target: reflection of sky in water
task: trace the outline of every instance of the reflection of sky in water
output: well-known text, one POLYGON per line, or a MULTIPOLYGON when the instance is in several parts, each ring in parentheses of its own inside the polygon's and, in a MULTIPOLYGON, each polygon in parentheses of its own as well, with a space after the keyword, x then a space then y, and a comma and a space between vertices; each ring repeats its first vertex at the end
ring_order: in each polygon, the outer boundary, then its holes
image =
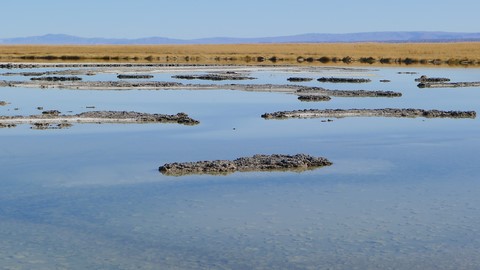
MULTIPOLYGON (((63 111, 83 112, 88 104, 100 110, 132 110, 156 113, 175 113, 183 111, 202 122, 199 126, 160 125, 78 125, 66 130, 35 131, 25 127, 0 130, 0 162, 2 171, 0 197, 0 260, 4 268, 71 269, 99 268, 104 269, 161 268, 306 269, 330 268, 337 269, 453 269, 457 268, 474 269, 480 264, 477 254, 480 244, 479 157, 480 145, 478 120, 432 119, 347 118, 324 124, 318 119, 278 121, 260 119, 263 112, 307 108, 347 108, 410 107, 480 111, 478 103, 479 88, 445 89, 417 89, 413 80, 418 75, 450 77, 454 81, 475 81, 478 69, 431 69, 409 68, 401 70, 420 72, 416 75, 399 75, 397 67, 368 72, 374 82, 358 85, 311 83, 337 89, 396 90, 405 93, 400 99, 365 98, 355 99, 337 98, 325 103, 300 103, 294 95, 227 91, 85 91, 0 88, 0 99, 13 103, 0 109, 1 114, 37 114, 36 106, 63 111), (212 159, 231 159, 257 153, 305 153, 327 157, 335 163, 332 167, 307 172, 237 173, 226 176, 201 176, 167 177, 157 172, 158 166, 167 162, 212 159), (391 79, 392 83, 379 83, 378 79, 391 79)), ((297 74, 276 74, 275 83, 297 74)))

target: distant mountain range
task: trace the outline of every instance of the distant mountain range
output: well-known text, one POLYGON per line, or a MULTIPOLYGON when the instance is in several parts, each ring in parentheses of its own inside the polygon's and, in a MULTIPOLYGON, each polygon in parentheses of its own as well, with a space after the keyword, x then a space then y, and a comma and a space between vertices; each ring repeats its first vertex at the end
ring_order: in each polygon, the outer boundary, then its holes
POLYGON ((71 44, 85 45, 106 44, 200 44, 239 44, 243 43, 247 44, 262 43, 318 43, 351 42, 448 42, 471 41, 480 41, 480 33, 435 32, 366 32, 362 33, 338 34, 325 34, 315 33, 298 35, 271 37, 248 38, 217 37, 197 39, 174 39, 162 37, 150 37, 134 39, 94 38, 87 38, 61 34, 49 34, 41 36, 24 37, 0 39, 0 44, 50 44, 54 45, 71 44))

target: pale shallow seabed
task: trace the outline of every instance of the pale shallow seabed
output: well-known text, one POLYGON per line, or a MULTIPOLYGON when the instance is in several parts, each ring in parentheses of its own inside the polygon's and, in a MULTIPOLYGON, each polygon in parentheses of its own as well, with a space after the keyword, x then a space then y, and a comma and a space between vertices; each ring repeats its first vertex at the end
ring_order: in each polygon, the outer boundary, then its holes
MULTIPOLYGON (((480 88, 434 89, 418 89, 413 79, 421 75, 448 77, 455 81, 480 81, 480 69, 399 67, 395 68, 376 68, 354 74, 373 79, 371 84, 330 84, 313 81, 303 84, 336 89, 392 90, 404 93, 402 98, 333 98, 330 102, 308 103, 298 101, 295 95, 276 93, 257 93, 226 90, 198 91, 81 91, 52 89, 0 88, 0 99, 12 103, 0 109, 0 115, 35 114, 38 106, 76 113, 87 111, 86 106, 96 106, 95 110, 131 110, 153 113, 172 113, 185 112, 202 123, 198 127, 169 124, 115 125, 78 125, 62 130, 31 130, 28 125, 10 129, 0 129, 0 261, 1 269, 478 269, 480 265, 480 156, 479 119, 434 119, 346 118, 324 123, 319 119, 263 120, 261 114, 280 110, 336 108, 409 108, 480 111, 480 88), (232 159, 257 153, 308 154, 327 157, 334 162, 333 166, 303 173, 289 172, 236 173, 226 176, 197 176, 169 177, 158 173, 157 167, 167 162, 224 159, 232 159), (418 71, 416 75, 397 74, 398 71, 418 71), (379 83, 379 79, 390 79, 391 83, 379 83)), ((330 74, 273 72, 262 71, 250 74, 260 79, 241 83, 287 83, 286 78, 296 75, 317 78, 330 74)), ((87 79, 114 79, 115 75, 105 74, 87 79)), ((154 80, 174 80, 161 73, 154 80)), ((201 82, 177 80, 186 83, 201 82)))

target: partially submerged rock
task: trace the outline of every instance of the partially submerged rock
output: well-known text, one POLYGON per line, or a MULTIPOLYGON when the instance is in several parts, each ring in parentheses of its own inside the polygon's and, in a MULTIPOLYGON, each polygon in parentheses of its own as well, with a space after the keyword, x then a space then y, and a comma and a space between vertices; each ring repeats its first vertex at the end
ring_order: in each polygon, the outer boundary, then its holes
POLYGON ((420 78, 416 78, 415 81, 418 82, 447 82, 451 80, 449 78, 439 77, 427 77, 426 75, 422 75, 420 78))
POLYGON ((179 79, 183 79, 192 80, 196 79, 197 80, 210 80, 214 81, 231 80, 252 80, 257 78, 245 76, 235 73, 222 73, 220 74, 211 74, 191 75, 178 75, 172 76, 172 78, 179 79))
POLYGON ((298 100, 305 102, 314 102, 323 101, 327 101, 331 100, 331 97, 323 95, 300 95, 298 98, 298 100))
POLYGON ((286 79, 289 81, 292 82, 308 82, 313 80, 312 78, 298 77, 291 77, 286 79))
POLYGON ((176 163, 168 163, 158 168, 160 172, 167 175, 177 176, 191 174, 226 174, 235 172, 260 171, 285 170, 307 170, 332 165, 332 162, 325 158, 321 157, 315 157, 303 154, 291 155, 283 155, 275 154, 273 155, 255 155, 251 157, 244 157, 233 160, 223 160, 205 161, 176 163))
POLYGON ((66 77, 54 76, 51 76, 47 77, 34 77, 29 80, 36 81, 80 81, 83 79, 81 78, 76 76, 66 77))
POLYGON ((32 124, 38 129, 42 129, 42 127, 48 127, 52 125, 60 125, 61 127, 65 127, 75 123, 94 123, 98 124, 107 123, 122 123, 126 124, 133 123, 176 123, 186 125, 194 125, 199 124, 199 121, 193 119, 184 113, 180 113, 173 115, 155 114, 121 111, 91 111, 73 115, 61 115, 59 111, 53 110, 51 111, 46 111, 39 115, 21 116, 0 116, 0 124, 5 125, 16 124, 32 124))
POLYGON ((0 101, 0 106, 4 106, 8 105, 8 102, 4 101, 0 101))
POLYGON ((150 79, 154 77, 153 75, 137 74, 120 74, 116 77, 119 79, 150 79))
POLYGON ((433 110, 411 109, 401 109, 387 108, 385 109, 330 109, 322 110, 312 109, 306 110, 284 111, 263 114, 261 117, 267 119, 277 119, 300 118, 321 118, 330 117, 334 118, 353 117, 388 117, 411 118, 419 117, 432 118, 476 118, 476 111, 449 111, 433 110))
POLYGON ((329 96, 342 97, 401 97, 403 93, 391 91, 382 91, 360 90, 332 90, 326 89, 319 87, 304 87, 297 90, 296 93, 301 95, 308 94, 316 94, 329 96))
POLYGON ((328 77, 323 77, 318 79, 319 82, 323 82, 338 83, 364 83, 371 82, 371 80, 370 79, 358 78, 346 78, 328 77))
POLYGON ((468 87, 480 87, 480 82, 422 82, 417 85, 417 87, 422 88, 449 88, 468 87))

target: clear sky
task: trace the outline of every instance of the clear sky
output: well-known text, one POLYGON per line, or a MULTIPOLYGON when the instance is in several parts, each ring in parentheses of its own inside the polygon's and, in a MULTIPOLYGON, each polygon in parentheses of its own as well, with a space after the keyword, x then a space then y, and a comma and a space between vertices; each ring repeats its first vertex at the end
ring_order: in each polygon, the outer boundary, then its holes
POLYGON ((87 37, 132 38, 158 36, 183 39, 226 36, 231 37, 248 37, 277 36, 310 33, 341 33, 387 31, 438 31, 461 32, 480 32, 480 0, 333 0, 329 1, 315 0, 239 0, 235 1, 223 0, 47 0, 4 0, 1 4, 0 26, 0 38, 31 36, 49 34, 67 34, 87 37))

